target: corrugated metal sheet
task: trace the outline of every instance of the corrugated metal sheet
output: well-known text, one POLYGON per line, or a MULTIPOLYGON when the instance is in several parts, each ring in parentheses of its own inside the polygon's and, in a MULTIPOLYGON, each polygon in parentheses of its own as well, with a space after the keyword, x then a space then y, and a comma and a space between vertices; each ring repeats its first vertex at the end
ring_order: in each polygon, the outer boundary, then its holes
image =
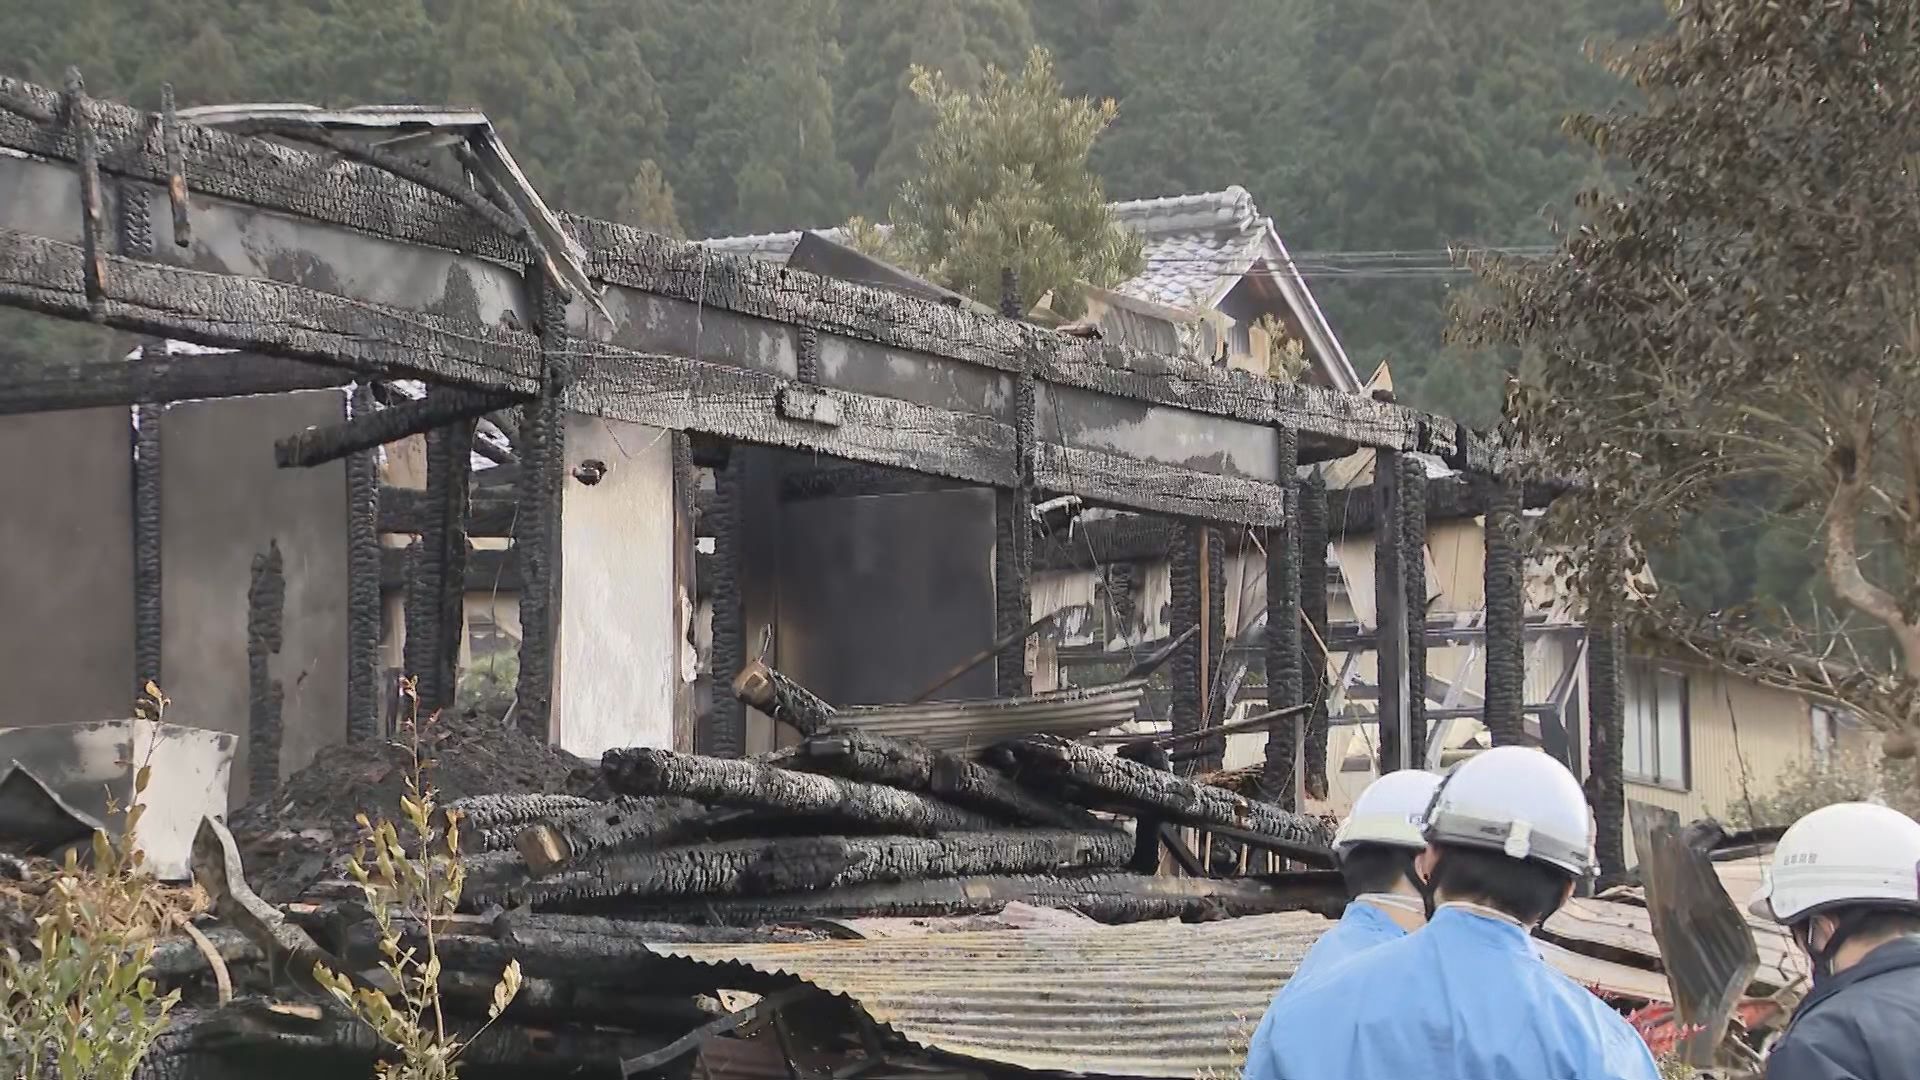
POLYGON ((739 964, 760 973, 789 975, 858 1002, 874 1019, 914 1043, 937 1051, 1030 1070, 1137 1077, 1194 1077, 1209 1069, 1231 1074, 1240 1067, 1227 1040, 1235 1024, 1254 1025, 1313 942, 1331 923, 1312 914, 1292 913, 1195 924, 1178 923, 940 934, 784 945, 658 945, 653 951, 709 964, 739 964))
POLYGON ((1120 725, 1133 717, 1146 690, 1146 680, 1130 680, 1102 687, 1058 690, 1021 698, 848 708, 837 713, 833 726, 889 737, 913 739, 938 749, 952 750, 985 747, 1007 739, 1042 733, 1072 737, 1120 725))

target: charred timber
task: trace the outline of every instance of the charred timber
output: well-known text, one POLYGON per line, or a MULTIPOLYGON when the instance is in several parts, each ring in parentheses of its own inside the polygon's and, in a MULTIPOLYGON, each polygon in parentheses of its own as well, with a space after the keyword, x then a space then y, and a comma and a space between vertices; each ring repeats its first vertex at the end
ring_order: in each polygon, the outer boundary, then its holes
POLYGON ((756 660, 748 664, 744 599, 741 589, 745 542, 744 471, 748 466, 746 455, 738 456, 716 471, 711 525, 714 547, 711 576, 711 630, 710 668, 716 679, 731 679, 733 694, 715 693, 705 722, 696 729, 696 749, 729 757, 745 753, 746 726, 745 705, 751 705, 810 734, 815 728, 802 726, 809 718, 804 707, 811 702, 826 707, 810 694, 799 693, 797 687, 756 660), (783 690, 789 690, 786 702, 776 700, 783 690), (748 698, 742 688, 750 688, 754 695, 748 698))
MULTIPOLYGON (((1269 711, 1297 706, 1303 699, 1300 585, 1301 557, 1300 491, 1297 482, 1287 486, 1283 525, 1268 531, 1266 553, 1267 609, 1265 626, 1267 705, 1269 711)), ((1288 810, 1295 810, 1295 775, 1300 766, 1301 741, 1296 736, 1304 724, 1280 723, 1268 729, 1261 779, 1262 796, 1288 810)), ((1279 434, 1278 476, 1291 477, 1297 474, 1297 433, 1281 428, 1279 434)))
POLYGON ((615 855, 496 897, 481 890, 470 903, 511 900, 544 908, 576 906, 598 900, 675 899, 696 896, 758 896, 874 882, 999 873, 1051 873, 1123 866, 1131 850, 1131 838, 1119 831, 1008 830, 999 832, 959 833, 938 839, 910 837, 820 837, 793 839, 753 839, 615 855))
POLYGON ((960 756, 915 744, 852 731, 812 737, 799 747, 790 767, 928 794, 960 807, 1016 823, 1067 828, 1087 828, 1093 824, 1091 817, 1077 809, 1054 803, 1028 792, 1003 775, 960 756))
POLYGON ((1586 673, 1592 699, 1589 738, 1590 773, 1586 782, 1588 798, 1594 809, 1596 833, 1595 846, 1602 876, 1618 874, 1625 870, 1624 829, 1626 811, 1624 785, 1624 726, 1625 698, 1622 662, 1626 654, 1623 630, 1612 620, 1609 606, 1597 604, 1588 631, 1586 673))
POLYGON ((191 399, 212 399, 338 387, 352 379, 345 369, 281 358, 238 353, 211 355, 152 356, 132 361, 91 361, 44 364, 0 369, 0 415, 158 404, 191 399))
POLYGON ((539 396, 521 406, 520 451, 522 475, 516 489, 519 499, 512 564, 521 574, 520 606, 522 627, 517 688, 516 725, 524 732, 545 742, 552 734, 552 702, 557 661, 562 575, 561 565, 563 498, 566 469, 566 427, 562 396, 573 377, 570 337, 566 327, 564 289, 538 264, 528 260, 524 274, 537 327, 540 359, 539 396))
POLYGON ((1409 457, 1402 460, 1403 472, 1401 481, 1402 569, 1405 585, 1404 611, 1406 616, 1405 659, 1409 688, 1406 698, 1409 737, 1408 760, 1413 768, 1420 768, 1426 759, 1428 730, 1427 703, 1427 643, 1424 631, 1428 604, 1428 584, 1426 576, 1427 515, 1426 500, 1429 484, 1424 463, 1416 458, 1409 457))
POLYGON ((835 709, 799 683, 760 660, 754 660, 742 668, 732 682, 734 696, 739 701, 756 708, 777 720, 788 724, 805 736, 817 735, 828 727, 836 713, 835 709))
MULTIPOLYGON (((504 550, 469 547, 465 556, 464 591, 490 593, 513 593, 521 591, 524 585, 519 548, 504 550)), ((383 547, 378 550, 380 588, 384 591, 406 589, 409 579, 408 559, 412 548, 383 547)))
POLYGON ((647 905, 640 909, 662 917, 708 920, 728 926, 750 926, 772 921, 859 917, 928 917, 993 915, 1011 903, 1078 912, 1100 923, 1116 924, 1189 917, 1204 911, 1219 911, 1236 917, 1296 910, 1339 911, 1346 899, 1338 882, 1298 887, 1272 887, 1247 880, 1170 877, 1108 871, 1081 876, 1027 875, 987 875, 850 886, 756 898, 718 898, 665 905, 647 905))
POLYGON ((286 593, 283 560, 276 540, 271 540, 267 551, 253 557, 248 595, 247 647, 249 718, 248 763, 248 790, 260 798, 276 789, 280 781, 284 693, 283 683, 271 674, 268 658, 282 649, 286 593))
POLYGON ((682 799, 622 798, 611 804, 525 826, 517 834, 513 844, 527 868, 536 876, 546 876, 592 853, 620 851, 645 844, 658 846, 692 839, 711 818, 705 806, 682 799))
POLYGON ((436 387, 426 398, 374 411, 336 426, 310 429, 275 442, 276 463, 282 468, 311 467, 337 460, 357 451, 368 450, 455 423, 467 422, 517 400, 513 395, 451 387, 436 387))
POLYGON ((1495 746, 1525 743, 1524 704, 1525 685, 1523 516, 1519 487, 1515 482, 1482 478, 1488 505, 1485 530, 1484 587, 1486 607, 1485 722, 1495 746))
POLYGON ((164 407, 144 404, 133 413, 138 427, 134 436, 133 505, 135 696, 144 694, 146 686, 162 682, 164 592, 163 588, 162 435, 164 407))
MULTIPOLYGON (((345 463, 348 505, 348 625, 347 734, 351 742, 376 738, 381 724, 379 654, 383 617, 381 598, 381 548, 377 528, 381 500, 376 451, 367 450, 348 455, 345 463)), ((356 387, 349 401, 348 418, 372 412, 372 392, 365 384, 356 387)))
MULTIPOLYGON (((1485 486, 1467 476, 1427 477, 1426 516, 1430 522, 1456 521, 1486 514, 1490 504, 1485 486)), ((1327 495, 1328 517, 1333 535, 1347 537, 1369 535, 1375 532, 1379 521, 1377 509, 1368 491, 1361 489, 1328 491, 1327 495)), ((1524 487, 1525 509, 1545 509, 1566 489, 1566 485, 1527 481, 1524 487)))
POLYGON ((1405 549, 1404 459, 1397 453, 1381 451, 1374 456, 1372 493, 1376 514, 1374 554, 1374 594, 1376 598, 1376 661, 1378 689, 1378 771, 1382 775, 1394 770, 1415 767, 1417 761, 1409 755, 1412 743, 1408 699, 1411 694, 1424 691, 1423 681, 1415 682, 1408 670, 1407 642, 1409 634, 1406 568, 1412 556, 1405 549))
POLYGON ((1074 742, 1050 737, 1035 737, 1005 744, 996 752, 1008 755, 1017 763, 1023 783, 1065 782, 1097 804, 1203 829, 1213 826, 1237 828, 1268 838, 1291 856, 1313 865, 1331 865, 1328 836, 1320 822, 1221 788, 1200 784, 1074 742))
POLYGON ((1178 532, 1178 523, 1165 518, 1133 514, 1121 514, 1110 518, 1077 521, 1069 533, 1049 536, 1036 542, 1033 561, 1035 570, 1093 569, 1097 566, 1158 561, 1167 558, 1178 532))
POLYGON ((767 810, 836 820, 884 831, 920 835, 989 830, 998 825, 992 818, 913 792, 885 786, 773 767, 749 760, 694 756, 649 747, 607 751, 601 767, 610 787, 622 794, 634 796, 678 796, 712 804, 767 810))
MULTIPOLYGON (((512 538, 519 511, 519 502, 512 489, 477 492, 470 501, 465 533, 471 537, 512 538)), ((379 532, 415 535, 423 532, 433 512, 422 490, 392 486, 382 486, 380 490, 379 532)))
POLYGON ((456 817, 463 829, 482 829, 527 825, 556 816, 593 810, 602 804, 581 797, 559 794, 491 794, 457 799, 444 805, 443 815, 456 817))
MULTIPOLYGON (((406 594, 405 667, 415 679, 418 705, 430 714, 453 703, 454 681, 463 623, 467 542, 464 531, 471 465, 472 422, 468 419, 427 433, 426 459, 427 471, 426 500, 433 512, 414 548, 415 558, 406 594)), ((436 388, 430 395, 447 392, 436 388)))

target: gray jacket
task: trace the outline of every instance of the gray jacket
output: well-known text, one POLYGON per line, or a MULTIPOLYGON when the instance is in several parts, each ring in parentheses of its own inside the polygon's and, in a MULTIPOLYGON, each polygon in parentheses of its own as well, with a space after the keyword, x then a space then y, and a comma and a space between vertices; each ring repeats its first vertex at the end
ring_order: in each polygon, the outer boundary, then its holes
POLYGON ((1852 968, 1819 983, 1801 1005, 1766 1063, 1766 1080, 1920 1080, 1920 936, 1906 936, 1879 946, 1852 968))

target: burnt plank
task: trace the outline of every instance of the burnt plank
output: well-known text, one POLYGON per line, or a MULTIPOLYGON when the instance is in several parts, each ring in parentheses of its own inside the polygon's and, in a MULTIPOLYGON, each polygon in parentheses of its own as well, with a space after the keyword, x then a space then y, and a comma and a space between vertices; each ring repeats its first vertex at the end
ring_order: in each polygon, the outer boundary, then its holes
MULTIPOLYGON (((512 489, 476 489, 471 499, 466 531, 469 537, 512 538, 519 510, 518 500, 512 489)), ((379 531, 385 533, 417 534, 423 531, 431 512, 424 492, 418 489, 382 485, 379 494, 379 531)))
POLYGON ((1092 503, 1205 520, 1216 520, 1267 527, 1280 525, 1284 515, 1284 491, 1280 485, 1250 478, 1218 475, 1095 449, 1066 447, 1053 442, 1038 445, 1037 481, 1042 491, 1078 494, 1092 503))
POLYGON ((0 415, 74 410, 97 407, 161 404, 181 400, 220 398, 342 386, 353 379, 351 373, 333 366, 246 353, 210 355, 154 356, 137 360, 58 362, 0 369, 0 415))

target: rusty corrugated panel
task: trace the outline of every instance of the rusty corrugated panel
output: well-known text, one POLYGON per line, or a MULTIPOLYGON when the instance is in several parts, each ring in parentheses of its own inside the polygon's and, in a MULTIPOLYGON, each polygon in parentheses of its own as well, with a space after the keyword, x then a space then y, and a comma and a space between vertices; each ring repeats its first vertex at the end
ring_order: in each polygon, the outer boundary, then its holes
POLYGON ((871 1017, 913 1043, 935 1051, 1030 1070, 1114 1076, 1186 1078, 1211 1070, 1231 1075, 1241 1066, 1228 1043, 1234 1026, 1256 1024, 1276 991, 1330 922, 1313 914, 1290 913, 1197 924, 1168 923, 933 934, 781 945, 655 945, 654 952, 709 964, 736 964, 760 973, 789 975, 857 1002, 871 1017))
POLYGON ((1041 734, 1073 737, 1118 726, 1132 719, 1146 690, 1146 680, 1129 680, 1107 686, 1053 691, 1020 698, 847 708, 835 715, 834 726, 894 738, 914 739, 933 748, 954 750, 985 747, 1010 738, 1041 734))

